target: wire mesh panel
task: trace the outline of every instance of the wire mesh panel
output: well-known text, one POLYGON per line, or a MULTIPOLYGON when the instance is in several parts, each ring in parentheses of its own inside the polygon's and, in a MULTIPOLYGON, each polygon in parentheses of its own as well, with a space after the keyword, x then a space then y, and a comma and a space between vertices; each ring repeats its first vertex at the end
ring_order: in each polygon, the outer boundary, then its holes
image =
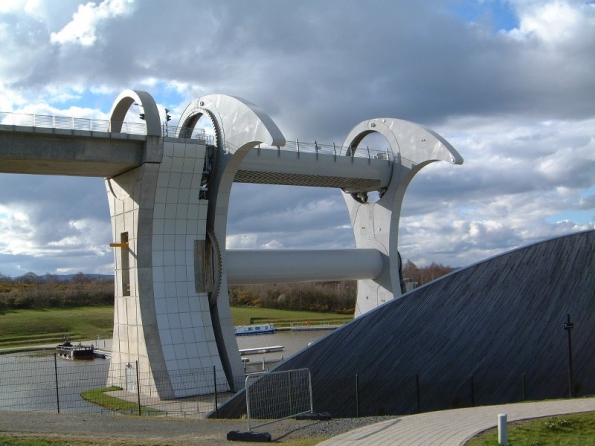
POLYGON ((233 395, 229 388, 224 373, 215 373, 214 368, 202 368, 181 370, 172 377, 184 384, 185 390, 190 396, 183 398, 173 398, 169 395, 160 395, 155 391, 154 380, 161 378, 139 367, 137 361, 125 363, 112 363, 110 375, 110 359, 71 360, 62 358, 44 351, 6 355, 0 355, 0 410, 44 411, 64 413, 96 413, 187 417, 202 418, 233 395))
POLYGON ((246 402, 247 408, 248 430, 280 420, 296 416, 301 414, 313 412, 311 377, 309 369, 299 369, 287 371, 251 374, 246 377, 246 402), (273 420, 256 425, 252 424, 253 419, 273 420))
POLYGON ((104 360, 84 360, 78 361, 58 359, 57 360, 56 378, 58 385, 58 395, 61 412, 70 413, 99 413, 104 412, 105 408, 86 400, 83 394, 93 389, 98 389, 105 388, 107 375, 109 366, 108 362, 104 360))
POLYGON ((54 356, 39 357, 32 361, 24 355, 1 355, 0 360, 0 409, 9 410, 38 411, 46 411, 55 412, 59 411, 56 375, 56 364, 54 356))

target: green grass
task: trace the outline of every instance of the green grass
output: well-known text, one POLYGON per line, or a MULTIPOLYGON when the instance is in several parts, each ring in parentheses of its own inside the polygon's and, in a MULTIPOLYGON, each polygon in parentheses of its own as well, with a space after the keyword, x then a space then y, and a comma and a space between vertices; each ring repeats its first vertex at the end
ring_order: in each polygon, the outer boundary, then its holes
POLYGON ((57 309, 34 309, 12 310, 0 315, 0 348, 16 347, 33 345, 52 344, 61 342, 64 335, 69 335, 72 341, 97 339, 97 335, 106 339, 112 336, 113 324, 113 306, 104 306, 102 307, 92 307, 57 309))
MULTIPOLYGON (((564 446, 579 445, 584 446, 595 445, 595 412, 587 412, 589 413, 570 414, 512 423, 508 425, 508 446, 536 446, 549 445, 564 446)), ((481 446, 498 445, 497 429, 490 429, 473 438, 468 442, 468 446, 481 446)))
MULTIPOLYGON (((98 335, 103 339, 111 337, 113 328, 113 306, 108 306, 98 307, 36 309, 22 309, 9 311, 0 315, 0 349, 61 343, 64 335, 69 335, 72 341, 96 340, 98 335)), ((301 322, 343 324, 353 319, 353 315, 344 315, 332 313, 325 313, 257 308, 250 308, 232 307, 232 316, 234 325, 247 325, 253 323, 275 323, 279 327, 287 326, 295 322, 301 322)))
MULTIPOLYGON (((122 387, 112 386, 111 387, 90 389, 82 392, 81 397, 87 401, 113 411, 134 414, 138 414, 138 404, 130 402, 105 394, 106 392, 122 390, 122 387)), ((165 413, 162 411, 148 407, 141 406, 141 415, 161 415, 165 413)))
POLYGON ((232 307, 232 315, 234 326, 243 325, 247 325, 253 323, 263 323, 267 322, 274 323, 280 326, 294 322, 305 322, 309 321, 313 323, 322 322, 335 322, 341 324, 349 321, 353 319, 353 315, 346 315, 331 313, 326 313, 302 311, 293 311, 273 309, 258 308, 232 307))

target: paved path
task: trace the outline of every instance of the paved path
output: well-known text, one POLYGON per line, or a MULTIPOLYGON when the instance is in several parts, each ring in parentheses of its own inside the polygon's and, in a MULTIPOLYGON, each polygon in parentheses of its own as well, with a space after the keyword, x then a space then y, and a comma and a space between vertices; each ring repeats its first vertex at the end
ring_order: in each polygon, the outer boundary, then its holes
POLYGON ((394 419, 360 428, 335 437, 320 444, 320 446, 339 446, 350 445, 383 446, 394 445, 405 446, 409 445, 416 446, 425 445, 458 446, 463 444, 474 435, 484 430, 497 426, 498 413, 508 413, 508 421, 515 421, 524 419, 578 412, 595 411, 595 398, 583 398, 585 399, 563 400, 470 408, 426 413, 394 419))

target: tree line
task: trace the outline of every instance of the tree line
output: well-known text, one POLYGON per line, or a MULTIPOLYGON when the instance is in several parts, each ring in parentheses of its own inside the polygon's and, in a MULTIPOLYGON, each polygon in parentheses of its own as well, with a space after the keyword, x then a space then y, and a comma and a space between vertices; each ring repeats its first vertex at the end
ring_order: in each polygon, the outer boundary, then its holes
MULTIPOLYGON (((231 305, 238 307, 254 307, 321 312, 331 312, 341 314, 354 314, 357 289, 356 281, 339 281, 341 282, 299 283, 265 284, 259 285, 248 285, 232 287, 229 290, 231 305)), ((403 278, 415 288, 441 277, 455 270, 454 268, 434 263, 426 267, 418 267, 408 259, 403 268, 403 278)))
POLYGON ((353 314, 355 308, 356 292, 356 281, 341 281, 339 282, 316 282, 246 285, 230 287, 229 292, 231 305, 238 307, 251 307, 320 312, 330 312, 340 314, 353 314))
POLYGON ((39 276, 33 273, 29 273, 17 278, 13 278, 0 274, 0 311, 14 309, 75 307, 113 305, 114 301, 114 282, 112 277, 99 277, 87 276, 82 273, 78 273, 67 280, 62 280, 57 276, 47 274, 43 276, 39 276))
MULTIPOLYGON (((30 272, 16 279, 0 274, 0 310, 31 308, 51 308, 114 305, 114 284, 112 276, 95 277, 79 273, 66 280, 57 276, 47 274, 42 277, 30 272)), ((288 283, 234 286, 229 288, 230 302, 233 307, 254 307, 317 312, 330 312, 340 314, 353 314, 355 308, 357 288, 356 281, 338 281, 334 282, 288 283)), ((426 267, 418 267, 408 259, 403 266, 403 276, 406 281, 412 283, 414 288, 425 284, 455 270, 454 268, 434 263, 426 267)))
POLYGON ((426 267, 419 268, 414 263, 409 260, 407 260, 404 265, 402 271, 404 279, 414 284, 415 287, 418 287, 437 279, 456 270, 456 268, 446 266, 432 262, 432 264, 426 267))

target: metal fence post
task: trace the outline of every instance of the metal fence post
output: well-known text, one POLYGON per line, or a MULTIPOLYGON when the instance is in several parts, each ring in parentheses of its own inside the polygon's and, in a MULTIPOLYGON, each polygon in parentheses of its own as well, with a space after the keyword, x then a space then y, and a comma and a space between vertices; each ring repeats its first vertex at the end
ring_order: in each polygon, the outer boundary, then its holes
POLYGON ((137 386, 137 392, 138 412, 139 416, 143 415, 142 414, 141 407, 140 388, 140 379, 139 366, 139 362, 137 359, 135 362, 136 366, 137 386))
POLYGON ((471 395, 471 403, 472 407, 475 407, 475 403, 474 384, 474 377, 472 376, 470 377, 471 395))
POLYGON ((313 394, 312 386, 311 375, 310 371, 308 369, 308 384, 309 388, 310 404, 310 412, 313 413, 314 413, 313 394))
POLYGON ((358 419, 360 415, 360 411, 359 392, 359 381, 358 374, 356 374, 355 377, 355 392, 356 412, 356 416, 358 419))
POLYGON ((216 418, 220 418, 218 416, 218 402, 217 385, 216 370, 216 366, 213 366, 213 376, 214 390, 214 394, 215 410, 216 418))
POLYGON ((288 375, 289 384, 288 389, 289 403, 290 409, 290 413, 293 413, 293 403, 292 386, 293 388, 291 372, 289 372, 288 375))
POLYGON ((251 401, 249 388, 248 383, 251 375, 247 375, 245 379, 245 385, 244 385, 246 397, 247 420, 248 433, 252 431, 251 424, 251 401))
POLYGON ((571 320, 571 315, 567 313, 567 322, 564 323, 564 330, 567 331, 568 339, 568 353, 569 367, 568 371, 569 383, 569 397, 574 399, 574 381, 573 377, 572 344, 572 338, 571 333, 574 327, 574 323, 571 320))
POLYGON ((418 410, 418 413, 421 413, 421 408, 420 389, 419 378, 419 374, 416 374, 416 378, 415 376, 416 382, 416 394, 418 410))
POLYGON ((54 353, 54 359, 55 379, 56 396, 57 408, 57 412, 60 413, 60 409, 59 390, 58 378, 57 357, 57 353, 54 353))
POLYGON ((522 391, 522 401, 526 401, 526 384, 525 375, 524 372, 521 376, 522 382, 521 381, 522 391))

